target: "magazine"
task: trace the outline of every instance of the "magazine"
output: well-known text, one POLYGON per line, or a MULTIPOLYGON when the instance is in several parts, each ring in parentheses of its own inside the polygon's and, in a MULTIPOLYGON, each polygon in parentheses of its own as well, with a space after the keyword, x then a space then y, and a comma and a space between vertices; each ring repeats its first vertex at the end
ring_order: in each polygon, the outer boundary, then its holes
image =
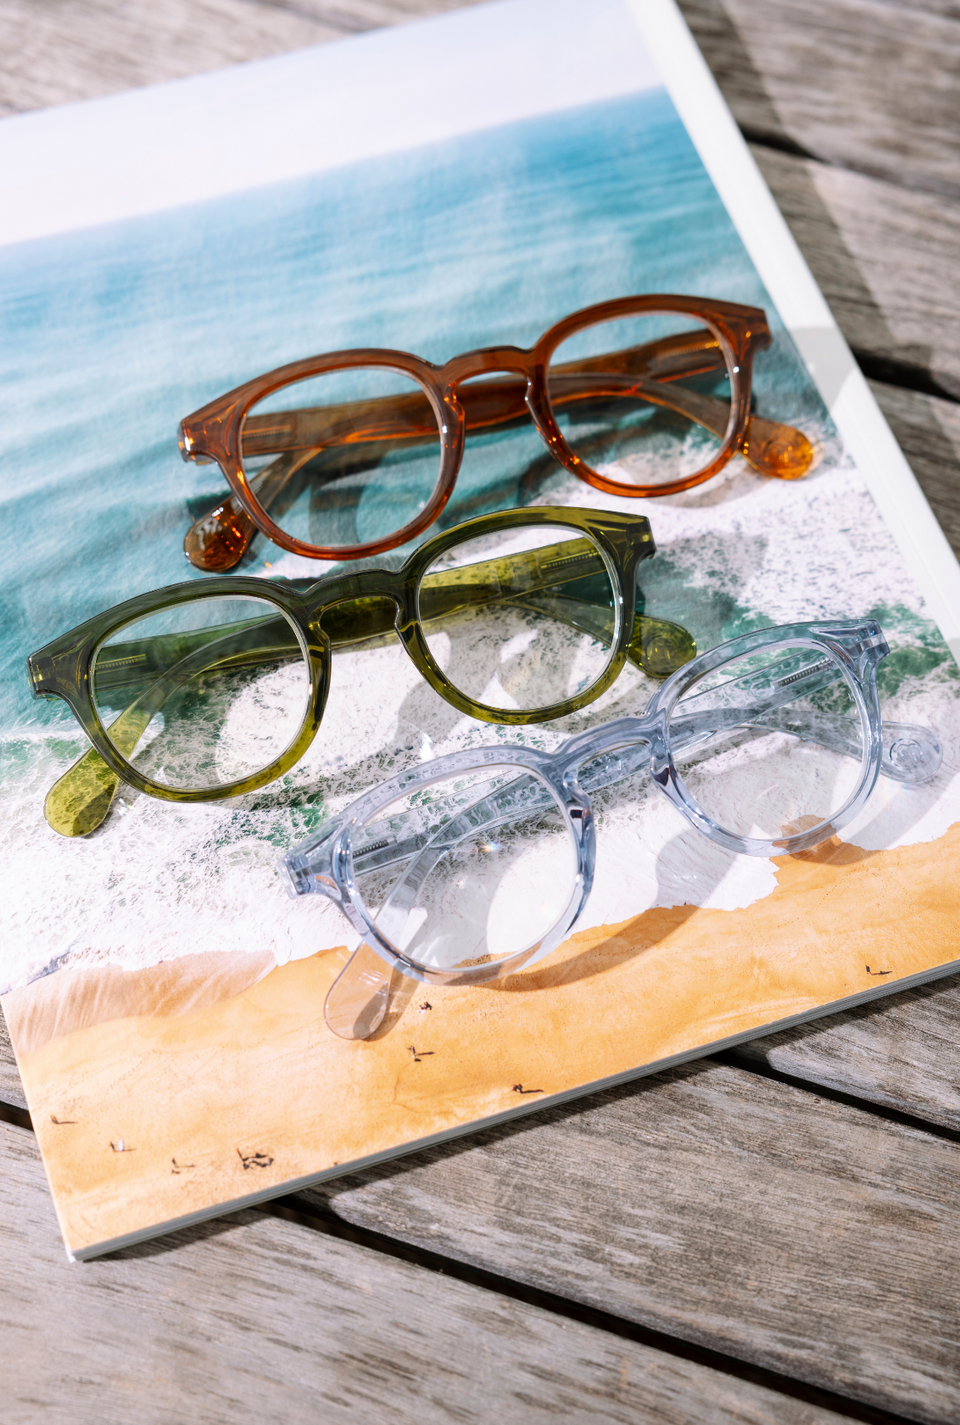
MULTIPOLYGON (((954 864, 960 841, 960 570, 676 9, 668 0, 499 0, 452 14, 201 77, 0 122, 0 161, 11 200, 0 214, 4 466, 0 720, 4 922, 0 994, 68 1252, 79 1260, 955 971, 960 966, 954 864), (370 788, 451 753, 520 746, 553 754, 572 736, 642 712, 660 684, 635 662, 598 698, 554 720, 517 725, 476 720, 436 694, 393 635, 336 649, 322 724, 304 756, 278 778, 236 797, 182 803, 120 786, 101 822, 83 835, 61 835, 44 817, 45 797, 89 746, 65 702, 34 698, 24 660, 62 634, 130 598, 205 575, 184 561, 183 533, 228 494, 218 465, 180 460, 178 422, 258 374, 319 353, 372 347, 412 353, 435 364, 486 346, 528 348, 571 313, 633 294, 676 294, 763 310, 772 340, 754 355, 752 419, 800 434, 811 455, 802 478, 778 479, 738 455, 708 480, 676 493, 630 498, 586 483, 552 457, 531 421, 467 441, 456 486, 438 520, 415 540, 350 564, 287 552, 258 533, 233 572, 272 582, 400 566, 426 538, 500 509, 574 509, 648 519, 657 552, 641 564, 639 611, 687 630, 701 652, 755 631, 807 621, 877 620, 890 650, 877 671, 884 722, 925 728, 943 752, 937 774, 910 782, 883 775, 862 812, 826 842, 791 855, 748 856, 705 836, 647 781, 627 797, 595 797, 596 880, 570 935, 544 958, 504 978, 466 985, 401 979, 368 1037, 334 1034, 323 1017, 327 994, 363 939, 330 898, 287 896, 277 864, 370 788)), ((511 902, 517 915, 537 886, 531 871, 511 902)))

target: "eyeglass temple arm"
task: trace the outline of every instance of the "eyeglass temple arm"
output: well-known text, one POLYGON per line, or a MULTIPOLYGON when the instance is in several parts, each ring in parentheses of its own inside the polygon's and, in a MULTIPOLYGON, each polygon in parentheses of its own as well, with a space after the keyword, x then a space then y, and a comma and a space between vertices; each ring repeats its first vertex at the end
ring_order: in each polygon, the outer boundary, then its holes
MULTIPOLYGON (((725 369, 725 357, 714 337, 705 331, 677 336, 607 354, 554 365, 549 371, 552 404, 595 398, 597 394, 628 394, 638 388, 636 380, 618 381, 622 377, 638 378, 646 393, 658 392, 658 403, 701 424, 721 438, 727 431, 730 403, 702 396, 672 382, 725 369), (612 378, 607 389, 597 385, 596 376, 612 378)), ((244 453, 252 455, 309 449, 311 455, 326 448, 386 441, 420 441, 437 436, 433 413, 425 396, 418 392, 317 408, 308 408, 247 417, 242 436, 244 453)), ((468 431, 477 431, 528 418, 526 377, 514 377, 462 383, 457 389, 468 431)), ((752 438, 745 443, 745 457, 762 473, 790 478, 806 473, 815 452, 809 441, 792 427, 758 417, 751 418, 752 438)))
MULTIPOLYGON (((458 609, 499 601, 543 612, 577 630, 586 632, 602 643, 609 643, 609 614, 606 598, 609 588, 607 571, 592 542, 584 538, 476 563, 429 575, 421 587, 420 610, 422 618, 444 617, 458 609), (603 580, 591 598, 590 581, 596 576, 603 580), (564 592, 544 595, 562 585, 564 592)), ((696 643, 684 626, 636 612, 627 656, 650 677, 664 678, 696 656, 696 643)))
MULTIPOLYGON (((583 377, 602 374, 614 377, 640 377, 636 389, 677 414, 685 415, 721 439, 727 434, 730 404, 669 383, 725 370, 726 360, 718 342, 708 330, 701 329, 587 359, 557 364, 549 368, 550 402, 555 406, 603 395, 630 395, 635 386, 629 381, 612 382, 606 391, 583 377)), ((816 450, 806 436, 791 426, 753 415, 749 419, 741 454, 759 474, 790 479, 806 475, 815 460, 816 450)))
MULTIPOLYGON (((436 438, 434 418, 424 395, 412 394, 311 410, 305 409, 247 418, 243 435, 244 454, 286 452, 248 480, 252 492, 265 511, 277 499, 295 472, 322 450, 357 443, 420 441, 436 438)), ((555 406, 600 396, 639 394, 698 423, 722 440, 729 420, 729 405, 669 383, 724 368, 726 359, 712 335, 705 332, 672 337, 584 361, 560 363, 550 370, 551 402, 555 406), (648 380, 609 382, 605 388, 586 378, 602 373, 613 376, 636 375, 648 380)), ((235 566, 257 531, 255 525, 232 494, 194 523, 184 539, 184 549, 194 566, 220 572, 235 566)), ((797 478, 809 472, 816 450, 802 433, 787 425, 751 415, 742 454, 758 473, 781 478, 797 478)), ((470 433, 529 418, 524 377, 461 385, 457 392, 470 433)))
MULTIPOLYGON (((409 863, 376 917, 378 928, 402 953, 416 927, 410 924, 410 913, 423 880, 446 853, 470 835, 491 834, 497 827, 550 807, 552 798, 538 778, 521 775, 507 787, 496 787, 495 781, 468 789, 457 812, 451 797, 384 821, 352 849, 353 872, 363 874, 404 862, 409 863)), ((835 714, 803 711, 776 705, 796 697, 800 681, 805 695, 836 680, 836 673, 813 667, 807 677, 773 689, 760 706, 704 709, 682 720, 671 739, 674 751, 693 744, 725 728, 743 728, 746 719, 759 736, 773 728, 856 757, 861 753, 857 722, 835 714)), ((345 1038, 366 1038, 381 1024, 388 1004, 391 969, 367 943, 361 943, 325 997, 325 1019, 330 1030, 345 1038)), ((935 773, 942 761, 939 745, 929 730, 912 724, 884 723, 881 772, 900 781, 923 781, 935 773)), ((645 740, 598 756, 580 780, 585 791, 595 792, 648 768, 650 746, 645 740)), ((309 853, 291 853, 283 862, 290 895, 318 892, 340 901, 332 881, 316 872, 326 864, 328 839, 321 831, 314 845, 319 854, 315 870, 309 853)))
MULTIPOLYGON (((679 624, 635 612, 627 656, 630 661, 650 677, 658 679, 665 678, 696 656, 696 643, 689 631, 679 624)), ((585 599, 564 595, 547 599, 529 596, 510 599, 512 604, 547 614, 570 627, 588 634, 602 644, 609 643, 609 632, 602 607, 585 599)))
MULTIPOLYGON (((161 636, 113 646, 110 661, 98 662, 98 682, 102 690, 139 684, 145 676, 157 679, 110 726, 111 739, 124 757, 131 753, 156 712, 188 670, 187 675, 302 656, 285 619, 279 616, 186 635, 161 636), (178 658, 171 668, 164 653, 178 658)), ((583 546, 589 551, 587 574, 604 572, 603 562, 586 539, 566 543, 430 575, 434 617, 503 597, 503 586, 526 570, 539 588, 570 581, 571 563, 585 562, 577 552, 583 546)), ((56 781, 45 798, 44 815, 53 829, 65 836, 87 835, 105 820, 121 780, 92 747, 56 781)), ((636 614, 629 657, 653 676, 665 676, 694 656, 697 648, 684 628, 668 622, 636 614)), ((392 601, 382 598, 360 598, 332 608, 323 623, 332 647, 353 645, 394 631, 396 609, 392 601)), ((578 599, 556 614, 576 628, 589 622, 590 603, 578 599)))
MULTIPOLYGON (((222 502, 197 519, 184 538, 183 551, 194 566, 210 572, 223 572, 235 567, 257 532, 257 528, 234 495, 228 494, 222 502)), ((316 449, 308 448, 284 453, 250 478, 250 487, 263 509, 268 510, 300 468, 318 453, 316 449)))
MULTIPOLYGON (((670 722, 670 741, 673 752, 688 749, 718 732, 748 725, 762 730, 775 729, 815 743, 842 754, 860 756, 862 748, 856 720, 830 713, 789 707, 800 697, 809 697, 835 684, 842 676, 833 660, 825 657, 813 665, 797 669, 796 659, 788 657, 759 674, 751 673, 684 700, 673 711, 670 722)), ((918 725, 883 721, 882 728, 881 773, 896 780, 912 783, 927 780, 938 772, 942 759, 940 744, 931 731, 918 725)))
MULTIPOLYGON (((404 813, 371 831, 368 851, 362 842, 353 847, 354 870, 365 873, 404 861, 436 842, 442 830, 445 849, 471 832, 486 831, 549 806, 553 799, 536 777, 523 775, 506 787, 483 794, 483 788, 471 788, 469 795, 473 800, 439 830, 415 829, 428 815, 432 823, 448 815, 453 801, 433 801, 420 813, 404 813)), ((861 756, 859 722, 835 714, 791 709, 777 705, 798 696, 795 684, 790 691, 752 708, 713 708, 671 724, 671 749, 677 753, 721 732, 752 728, 759 737, 775 729, 843 755, 861 756)), ((923 782, 937 773, 943 759, 939 743, 930 730, 913 723, 883 722, 882 774, 901 783, 923 782)), ((619 747, 592 760, 587 774, 578 779, 584 790, 593 794, 648 768, 649 746, 645 739, 632 746, 619 747)), ((330 891, 310 875, 308 856, 296 860, 305 875, 295 877, 295 894, 330 891)), ((804 696, 837 680, 831 673, 802 688, 804 696)))
MULTIPOLYGON (((186 653, 175 665, 157 673, 154 681, 109 725, 110 739, 123 757, 129 757, 160 707, 179 685, 202 672, 243 666, 266 657, 262 647, 254 652, 236 645, 238 637, 249 637, 259 632, 258 626, 267 623, 281 625, 290 636, 282 651, 275 649, 273 656, 301 656, 285 620, 253 620, 219 631, 213 640, 207 632, 184 640, 186 653)), ((91 748, 52 785, 44 801, 44 816, 52 829, 67 837, 90 834, 107 816, 122 778, 105 762, 95 748, 91 748)), ((164 644, 168 639, 142 640, 132 645, 118 645, 118 650, 131 647, 142 652, 147 644, 164 644)), ((129 666, 118 672, 114 687, 132 681, 129 666)))

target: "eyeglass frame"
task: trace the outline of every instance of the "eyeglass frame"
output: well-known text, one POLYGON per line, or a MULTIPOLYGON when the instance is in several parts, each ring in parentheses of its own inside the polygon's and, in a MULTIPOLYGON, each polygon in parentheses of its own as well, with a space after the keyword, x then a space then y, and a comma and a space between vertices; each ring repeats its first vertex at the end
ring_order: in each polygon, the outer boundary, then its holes
MULTIPOLYGON (((375 632, 395 632, 420 674, 451 706, 482 721, 519 725, 543 722, 577 711, 602 695, 620 675, 636 636, 637 573, 641 562, 656 552, 649 521, 643 516, 570 507, 538 506, 483 515, 433 536, 410 555, 400 569, 379 568, 333 573, 314 580, 304 592, 287 581, 233 575, 187 581, 130 599, 89 620, 30 655, 27 664, 34 696, 63 698, 93 746, 55 783, 47 798, 88 759, 97 756, 116 779, 159 799, 184 803, 217 800, 254 791, 280 777, 303 758, 320 728, 331 678, 331 638, 321 625, 323 616, 339 605, 382 599, 395 604, 394 620, 375 632), (142 774, 116 750, 98 713, 91 685, 93 658, 108 638, 132 622, 167 608, 227 596, 247 596, 275 606, 287 618, 297 636, 311 677, 308 707, 298 733, 284 753, 259 772, 220 787, 189 790, 169 787, 142 774), (439 556, 469 540, 528 526, 554 527, 586 535, 594 541, 611 583, 615 632, 608 661, 596 681, 573 696, 543 708, 524 710, 497 708, 474 701, 449 680, 434 659, 421 626, 418 600, 422 579, 439 556)), ((694 644, 682 626, 647 618, 647 624, 682 632, 694 644)), ((493 558, 517 558, 509 553, 493 558)))
POLYGON ((815 452, 801 431, 750 415, 754 353, 770 345, 771 335, 763 309, 719 300, 668 294, 646 294, 610 300, 576 311, 550 327, 531 349, 502 344, 468 351, 439 366, 404 351, 375 348, 348 349, 292 362, 246 382, 183 419, 178 439, 183 460, 218 463, 233 496, 196 522, 185 540, 185 551, 198 568, 227 568, 237 561, 255 531, 242 528, 243 516, 280 548, 306 557, 341 560, 370 557, 408 542, 438 518, 452 494, 463 457, 468 422, 457 392, 462 382, 496 372, 520 376, 528 382, 523 404, 550 452, 564 468, 606 493, 633 497, 668 495, 690 489, 717 474, 736 452, 742 453, 767 475, 794 479, 807 473, 815 452), (335 371, 375 366, 410 377, 426 396, 438 426, 440 463, 435 491, 415 518, 389 536, 350 546, 322 546, 306 543, 280 529, 259 501, 243 465, 242 445, 246 418, 255 405, 286 385, 335 371), (582 328, 646 313, 675 314, 701 320, 717 340, 730 379, 730 413, 720 450, 701 471, 658 486, 644 486, 615 481, 592 469, 570 448, 557 423, 548 393, 548 363, 556 348, 582 328), (190 536, 208 520, 235 535, 230 562, 210 563, 189 553, 190 536), (748 437, 752 425, 772 433, 752 443, 748 437), (788 453, 792 441, 803 459, 791 466, 788 453), (767 460, 763 452, 767 443, 773 453, 767 460))
MULTIPOLYGON (((924 781, 937 772, 943 754, 932 732, 912 724, 882 723, 875 670, 890 650, 877 620, 867 619, 796 623, 747 633, 702 654, 670 676, 654 694, 642 716, 613 719, 569 738, 553 753, 522 745, 500 745, 452 753, 405 771, 363 794, 277 862, 281 878, 291 898, 318 892, 336 904, 363 939, 330 991, 330 996, 350 977, 352 961, 368 947, 385 967, 416 981, 442 986, 476 984, 503 978, 544 958, 564 941, 584 909, 592 889, 596 860, 596 834, 591 799, 577 781, 583 765, 606 752, 647 744, 649 776, 692 826, 727 851, 765 857, 794 854, 817 846, 853 820, 866 803, 881 772, 900 782, 924 781), (498 962, 448 970, 425 966, 409 958, 379 930, 360 893, 354 869, 353 834, 393 802, 448 777, 489 767, 517 766, 534 774, 549 790, 577 850, 578 864, 574 888, 562 916, 540 942, 498 962), (820 649, 837 662, 854 697, 864 738, 862 775, 855 790, 829 820, 795 834, 769 839, 743 837, 720 826, 697 804, 678 771, 670 745, 669 720, 676 703, 700 678, 727 662, 780 644, 820 649)), ((373 994, 383 991, 370 967, 368 955, 364 972, 373 994)))

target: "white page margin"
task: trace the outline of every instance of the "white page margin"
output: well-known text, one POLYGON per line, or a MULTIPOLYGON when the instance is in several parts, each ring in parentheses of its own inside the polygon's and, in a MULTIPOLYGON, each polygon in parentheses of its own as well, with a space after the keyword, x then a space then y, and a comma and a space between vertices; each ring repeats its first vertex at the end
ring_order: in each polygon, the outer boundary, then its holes
POLYGON ((0 120, 0 247, 153 213, 331 169, 488 128, 658 86, 661 79, 642 51, 628 11, 616 0, 593 0, 590 22, 585 24, 580 0, 499 0, 485 4, 197 75, 0 120))

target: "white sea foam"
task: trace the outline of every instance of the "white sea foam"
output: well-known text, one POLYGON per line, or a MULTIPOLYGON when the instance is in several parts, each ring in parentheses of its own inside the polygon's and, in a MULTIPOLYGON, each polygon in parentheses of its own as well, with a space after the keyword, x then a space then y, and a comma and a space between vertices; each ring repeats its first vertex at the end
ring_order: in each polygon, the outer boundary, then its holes
MULTIPOLYGON (((761 304, 766 296, 677 117, 663 95, 563 115, 334 174, 163 215, 147 224, 68 237, 6 254, 14 338, 4 347, 5 522, 2 727, 25 723, 0 746, 0 895, 4 909, 0 988, 22 983, 61 962, 139 966, 199 951, 272 950, 279 963, 355 939, 337 909, 319 897, 290 902, 278 885, 276 859, 355 795, 406 766, 465 746, 521 740, 544 748, 605 717, 640 710, 653 687, 630 670, 586 712, 547 726, 513 729, 475 723, 436 697, 397 645, 338 653, 323 728, 305 760, 282 781, 235 802, 177 805, 124 791, 105 826, 85 840, 60 839, 41 817, 46 789, 86 747, 70 715, 41 727, 29 721, 23 652, 129 595, 185 577, 178 545, 188 502, 218 499, 215 471, 180 464, 171 435, 181 415, 257 372, 314 351, 359 346, 406 347, 438 361, 472 346, 535 341, 546 324, 573 309, 629 291, 701 291, 761 304), (103 392, 109 392, 110 442, 103 442, 103 392), (29 569, 22 560, 24 529, 31 531, 29 569), (684 243, 676 242, 676 213, 686 218, 684 243), (63 560, 63 530, 71 530, 71 560, 63 560)), ((924 608, 860 478, 821 431, 827 451, 819 473, 793 484, 759 478, 738 460, 708 484, 676 497, 621 501, 555 473, 534 434, 521 450, 494 442, 477 472, 470 447, 446 519, 538 499, 648 514, 661 553, 643 569, 651 614, 664 587, 657 567, 673 569, 702 647, 723 637, 723 600, 765 623, 859 614, 885 604, 918 623, 924 608)), ((746 906, 775 888, 771 862, 730 855, 704 840, 649 786, 631 810, 598 800, 599 854, 595 889, 581 925, 617 923, 656 905, 746 906)), ((932 785, 910 789, 884 781, 848 838, 870 848, 938 838, 957 817, 960 740, 953 664, 903 682, 886 715, 930 724, 944 742, 945 769, 932 785)), ((782 333, 757 362, 755 385, 760 411, 810 428, 813 389, 782 333)), ((318 578, 330 567, 258 545, 263 573, 318 578)), ((666 616, 689 621, 682 597, 666 616)))
MULTIPOLYGON (((363 789, 411 764, 469 746, 518 741, 551 749, 574 730, 643 706, 654 685, 630 667, 599 702, 562 722, 517 729, 478 724, 441 700, 425 683, 396 642, 345 650, 335 657, 331 691, 321 731, 305 760, 280 783, 234 802, 179 806, 123 791, 109 821, 88 839, 64 840, 46 826, 41 813, 44 792, 84 745, 67 723, 53 732, 31 728, 4 749, 22 768, 5 782, 0 837, 0 894, 7 909, 3 969, 4 989, 25 982, 57 963, 112 963, 132 968, 200 950, 249 951, 270 947, 279 963, 357 940, 337 910, 319 897, 290 902, 277 883, 276 860, 326 814, 336 812, 363 789)), ((691 587, 729 595, 772 623, 831 616, 855 616, 884 603, 922 618, 922 604, 857 472, 847 465, 804 482, 766 481, 741 468, 723 482, 724 499, 621 500, 590 491, 590 504, 649 514, 662 556, 679 563, 691 587)), ((580 928, 620 922, 654 906, 698 905, 733 910, 768 895, 777 884, 772 861, 726 853, 703 838, 647 783, 630 805, 598 803, 599 849, 595 887, 580 928)), ((873 850, 939 838, 960 816, 960 704, 955 666, 946 662, 926 675, 906 678, 884 708, 886 717, 932 726, 944 746, 944 768, 932 782, 912 788, 882 779, 868 807, 844 838, 873 850)), ((560 498, 583 504, 583 487, 571 482, 560 498)), ((512 892, 521 899, 534 890, 517 882, 512 892)))

